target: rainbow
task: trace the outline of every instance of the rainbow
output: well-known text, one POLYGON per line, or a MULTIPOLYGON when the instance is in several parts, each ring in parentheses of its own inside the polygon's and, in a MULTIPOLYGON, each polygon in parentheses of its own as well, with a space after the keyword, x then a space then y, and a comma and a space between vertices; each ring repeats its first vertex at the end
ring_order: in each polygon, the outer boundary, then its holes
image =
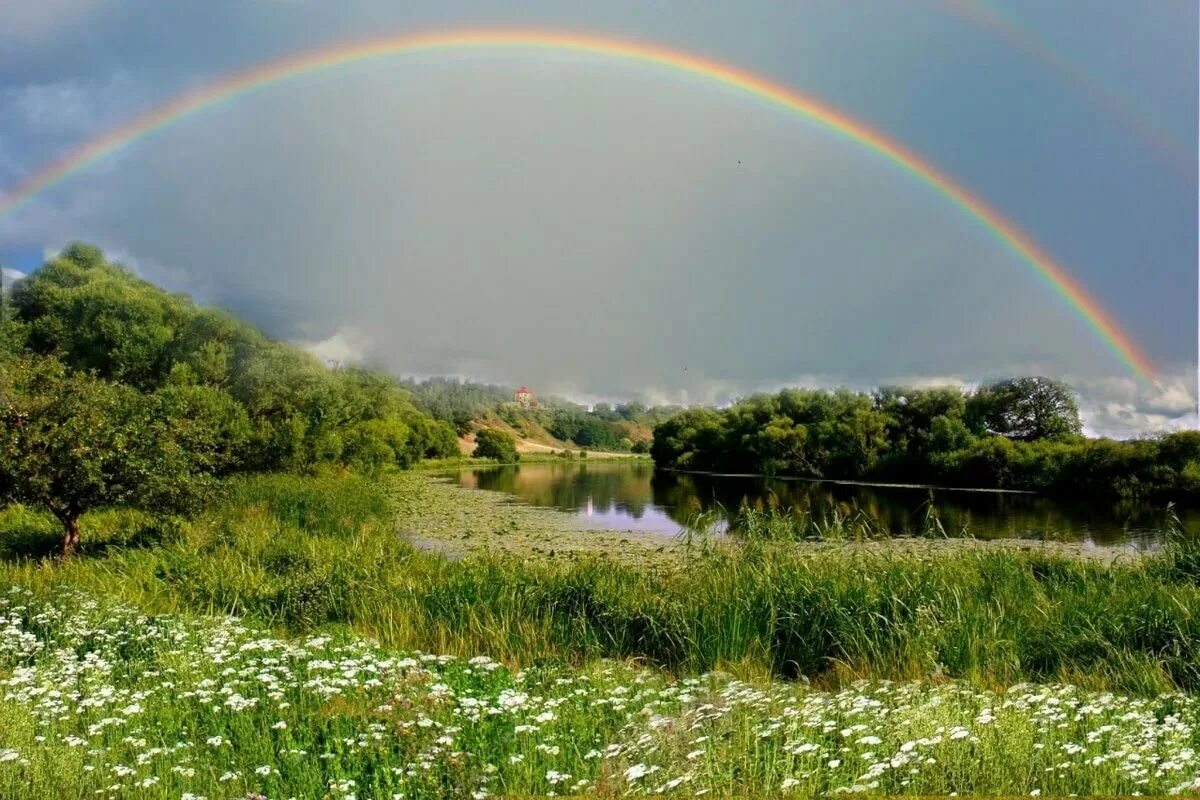
POLYGON ((384 56, 472 48, 513 49, 544 49, 574 52, 630 61, 694 75, 741 91, 788 110, 886 158, 922 183, 928 185, 986 228, 998 240, 1028 264, 1099 334, 1116 356, 1136 374, 1152 380, 1155 370, 1145 354, 1088 292, 1032 240, 988 204, 904 146, 851 117, 787 87, 728 64, 654 44, 569 32, 536 30, 470 29, 391 36, 343 43, 304 52, 240 71, 178 96, 70 152, 27 178, 0 199, 0 216, 10 213, 98 160, 204 110, 248 92, 314 72, 384 56))
POLYGON ((972 24, 992 32, 1020 51, 1040 62, 1071 84, 1094 103, 1122 121, 1127 127, 1135 131, 1158 152, 1189 177, 1194 176, 1196 167, 1196 154, 1176 137, 1161 128, 1142 114, 1128 101, 1109 90, 1092 78, 1080 67, 1054 50, 1031 32, 981 0, 943 0, 943 4, 950 12, 972 24))

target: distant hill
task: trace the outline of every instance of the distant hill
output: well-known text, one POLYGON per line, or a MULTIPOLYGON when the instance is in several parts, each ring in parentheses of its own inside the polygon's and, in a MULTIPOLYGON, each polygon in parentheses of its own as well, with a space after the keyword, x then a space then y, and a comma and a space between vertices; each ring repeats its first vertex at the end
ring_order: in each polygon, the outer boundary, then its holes
POLYGON ((415 404, 436 419, 452 424, 460 436, 468 436, 479 427, 493 427, 506 430, 524 443, 552 448, 574 447, 617 452, 648 452, 653 426, 678 412, 678 407, 648 407, 639 403, 609 405, 599 403, 590 409, 559 397, 539 397, 537 407, 523 408, 515 402, 515 388, 437 377, 421 381, 407 380, 401 383, 411 394, 415 404))

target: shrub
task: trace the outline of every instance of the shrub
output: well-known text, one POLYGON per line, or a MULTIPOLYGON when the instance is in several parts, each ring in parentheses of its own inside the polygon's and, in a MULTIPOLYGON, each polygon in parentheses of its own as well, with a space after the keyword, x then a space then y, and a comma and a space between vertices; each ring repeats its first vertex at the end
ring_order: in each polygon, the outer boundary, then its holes
POLYGON ((503 431, 487 428, 483 428, 476 433, 476 448, 473 455, 482 458, 491 458, 501 463, 512 463, 519 460, 519 454, 516 450, 514 439, 511 435, 503 431))

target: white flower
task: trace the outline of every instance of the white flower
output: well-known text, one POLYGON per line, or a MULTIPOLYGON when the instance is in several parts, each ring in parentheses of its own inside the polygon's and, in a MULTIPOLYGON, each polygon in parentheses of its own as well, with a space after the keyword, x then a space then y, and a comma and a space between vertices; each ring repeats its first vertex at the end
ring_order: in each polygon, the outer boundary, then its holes
POLYGON ((644 764, 638 763, 628 768, 625 772, 625 777, 626 781, 631 782, 635 781, 643 777, 649 773, 649 769, 644 764))
POLYGON ((794 778, 786 778, 781 784, 779 788, 782 790, 787 790, 799 785, 800 781, 794 778))
POLYGON ((271 766, 267 765, 263 765, 258 767, 254 770, 256 774, 264 776, 269 776, 273 771, 271 766))

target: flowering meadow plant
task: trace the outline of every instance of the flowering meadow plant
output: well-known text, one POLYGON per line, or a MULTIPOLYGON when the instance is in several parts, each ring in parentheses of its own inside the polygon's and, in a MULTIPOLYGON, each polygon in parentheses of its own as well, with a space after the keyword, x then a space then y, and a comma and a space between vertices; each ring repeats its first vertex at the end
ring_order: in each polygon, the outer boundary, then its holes
POLYGON ((0 598, 0 796, 7 798, 65 796, 198 798, 410 798, 558 794, 802 795, 831 793, 930 794, 1155 794, 1200 789, 1200 703, 1184 693, 1147 698, 1092 692, 1064 685, 1020 685, 993 693, 955 684, 861 682, 837 691, 820 691, 800 682, 747 683, 719 673, 679 680, 621 663, 597 662, 583 668, 554 665, 513 671, 490 659, 390 652, 361 637, 329 634, 288 640, 228 617, 149 616, 75 593, 46 599, 18 585, 0 598))

